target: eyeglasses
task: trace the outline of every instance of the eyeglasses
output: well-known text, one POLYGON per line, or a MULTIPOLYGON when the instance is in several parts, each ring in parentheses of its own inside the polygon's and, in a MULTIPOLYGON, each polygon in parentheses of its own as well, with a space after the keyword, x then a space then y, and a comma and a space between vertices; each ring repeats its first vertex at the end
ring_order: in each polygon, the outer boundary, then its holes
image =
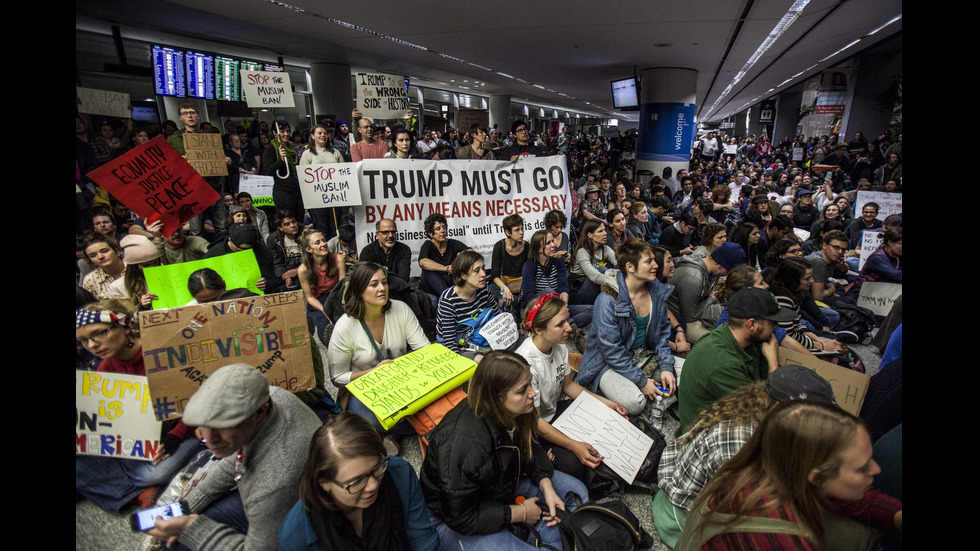
POLYGON ((339 487, 344 488, 350 494, 358 493, 365 488, 368 478, 373 476, 377 480, 381 480, 388 467, 389 461, 389 456, 382 454, 380 462, 370 473, 363 475, 352 481, 346 484, 342 484, 336 481, 330 481, 339 487))
POLYGON ((376 233, 380 235, 391 235, 396 233, 396 230, 378 230, 376 233))
POLYGON ((520 127, 522 128, 518 128, 515 132, 520 133, 524 132, 528 132, 530 130, 526 127, 520 127))
POLYGON ((843 252, 847 248, 838 246, 831 244, 826 245, 835 251, 839 252, 843 252))
POLYGON ((93 332, 89 336, 76 339, 79 344, 84 347, 89 345, 90 341, 96 344, 98 344, 104 341, 112 329, 112 327, 93 332))

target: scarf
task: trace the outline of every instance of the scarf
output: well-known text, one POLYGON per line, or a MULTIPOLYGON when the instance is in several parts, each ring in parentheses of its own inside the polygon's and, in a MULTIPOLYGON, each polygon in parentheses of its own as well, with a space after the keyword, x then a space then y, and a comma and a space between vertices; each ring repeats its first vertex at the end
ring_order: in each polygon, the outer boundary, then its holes
POLYGON ((344 515, 338 511, 327 510, 325 516, 307 510, 307 517, 323 548, 333 551, 408 551, 401 499, 391 476, 386 476, 380 481, 379 494, 374 504, 362 511, 362 536, 358 537, 354 532, 353 527, 344 515))

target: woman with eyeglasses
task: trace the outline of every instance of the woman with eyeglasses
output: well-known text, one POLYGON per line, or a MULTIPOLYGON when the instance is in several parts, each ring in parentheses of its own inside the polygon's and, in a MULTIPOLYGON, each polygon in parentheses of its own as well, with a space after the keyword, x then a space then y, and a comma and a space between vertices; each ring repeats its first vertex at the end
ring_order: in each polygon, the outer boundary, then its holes
MULTIPOLYGON (((339 318, 329 339, 328 351, 328 362, 330 377, 334 385, 339 388, 412 350, 418 350, 430 344, 414 313, 405 302, 390 299, 387 272, 381 265, 370 262, 360 262, 352 269, 343 292, 344 315, 339 318)), ((376 430, 384 431, 376 416, 356 397, 351 396, 348 409, 370 421, 376 430)), ((393 454, 398 454, 397 441, 391 438, 389 445, 393 454)), ((403 431, 397 425, 391 429, 397 434, 407 434, 410 427, 403 431)))
MULTIPOLYGON (((76 491, 106 511, 118 511, 135 500, 143 508, 153 505, 162 485, 167 484, 198 450, 198 442, 193 438, 195 429, 178 420, 164 422, 157 452, 152 462, 90 455, 76 455, 76 491)), ((83 348, 103 360, 98 368, 99 372, 146 376, 135 304, 123 298, 112 298, 86 305, 76 311, 76 339, 83 348)))
POLYGON ((418 479, 412 467, 401 458, 387 456, 381 437, 363 418, 345 411, 328 419, 312 438, 309 454, 299 479, 300 500, 286 516, 279 528, 279 550, 284 551, 324 551, 329 550, 426 551, 439 549, 439 538, 430 523, 430 514, 422 495, 418 479))
POLYGON ((542 542, 561 549, 562 545, 558 527, 557 509, 569 511, 575 507, 575 495, 584 502, 588 500, 587 490, 581 482, 555 469, 536 436, 539 419, 530 366, 526 360, 513 352, 494 350, 479 363, 469 384, 468 398, 449 411, 431 435, 429 447, 420 472, 423 493, 444 549, 493 549, 497 551, 528 549, 530 544, 525 542, 532 526, 540 534, 542 542))

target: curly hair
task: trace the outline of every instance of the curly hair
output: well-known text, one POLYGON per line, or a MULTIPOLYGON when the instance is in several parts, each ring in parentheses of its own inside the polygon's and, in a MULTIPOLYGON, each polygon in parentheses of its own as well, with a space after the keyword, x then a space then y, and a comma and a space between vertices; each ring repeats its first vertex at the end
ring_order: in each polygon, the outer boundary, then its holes
POLYGON ((724 421, 731 421, 737 424, 750 424, 757 425, 762 421, 772 402, 767 391, 767 381, 759 381, 724 398, 718 400, 700 412, 690 424, 691 428, 687 433, 677 440, 678 444, 690 442, 698 434, 724 421))

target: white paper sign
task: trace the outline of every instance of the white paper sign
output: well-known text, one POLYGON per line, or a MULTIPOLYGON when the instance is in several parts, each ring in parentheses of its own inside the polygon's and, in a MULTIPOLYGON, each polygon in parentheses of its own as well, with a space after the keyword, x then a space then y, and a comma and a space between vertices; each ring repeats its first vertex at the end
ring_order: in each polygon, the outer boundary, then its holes
POLYGON ((304 204, 306 208, 320 208, 344 206, 357 206, 361 205, 360 185, 358 181, 358 166, 356 162, 324 164, 302 165, 296 167, 304 204))
POLYGON ((883 237, 883 232, 879 231, 863 231, 861 235, 860 251, 859 266, 858 271, 862 270, 867 259, 872 253, 880 247, 883 237))
POLYGON ((866 282, 861 285, 859 297, 857 305, 869 309, 877 315, 886 316, 889 312, 894 304, 895 300, 902 295, 902 284, 882 282, 866 282))
POLYGON ((356 84, 357 108, 364 117, 375 119, 399 119, 407 117, 410 106, 404 77, 400 75, 371 73, 356 73, 356 84))
POLYGON ((792 161, 803 161, 804 148, 802 147, 794 147, 792 154, 792 161))
POLYGON ((159 449, 160 443, 161 422, 156 420, 146 376, 84 371, 76 371, 76 454, 150 461, 159 449))
POLYGON ((111 116, 125 118, 131 118, 130 103, 130 98, 129 94, 104 90, 77 87, 76 92, 80 102, 78 109, 79 113, 84 113, 111 116))
POLYGON ((878 204, 880 208, 876 218, 883 221, 888 215, 895 214, 902 214, 902 193, 877 192, 869 191, 858 191, 855 203, 857 217, 862 211, 863 205, 869 202, 874 202, 878 204))
POLYGON ((733 155, 737 154, 737 144, 725 144, 724 149, 724 153, 727 155, 733 155))
POLYGON ((480 329, 480 335, 484 337, 492 349, 497 350, 506 349, 516 342, 518 337, 518 332, 517 325, 512 314, 508 312, 504 312, 497 315, 480 329))
POLYGON ((288 73, 282 72, 248 71, 241 71, 242 87, 245 93, 247 106, 254 108, 295 107, 291 85, 288 73))
POLYGON ((268 176, 251 174, 241 174, 239 178, 239 191, 247 192, 252 196, 253 206, 270 206, 274 205, 272 198, 274 180, 272 176, 268 176))
POLYGON ((652 439, 613 410, 588 393, 583 391, 579 396, 552 425, 570 438, 589 443, 603 456, 603 462, 626 481, 632 484, 653 443, 652 439))

